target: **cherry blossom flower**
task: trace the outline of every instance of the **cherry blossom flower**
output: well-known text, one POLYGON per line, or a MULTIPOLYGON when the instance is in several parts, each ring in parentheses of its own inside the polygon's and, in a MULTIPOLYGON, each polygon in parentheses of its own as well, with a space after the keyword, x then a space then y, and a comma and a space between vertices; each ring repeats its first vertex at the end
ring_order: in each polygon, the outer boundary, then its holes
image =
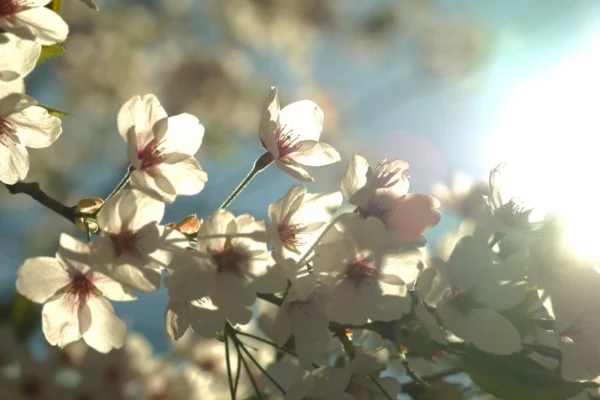
POLYGON ((271 293, 285 289, 285 279, 282 267, 274 264, 266 243, 267 235, 264 221, 257 221, 250 215, 244 214, 237 217, 225 210, 219 209, 204 221, 198 232, 196 247, 197 251, 187 251, 176 257, 176 261, 169 266, 169 273, 165 278, 165 285, 169 288, 169 298, 182 301, 193 301, 208 296, 214 305, 233 324, 248 322, 252 316, 251 307, 255 300, 257 293, 271 293))
MULTIPOLYGON (((177 341, 191 328, 196 334, 206 338, 214 338, 222 330, 227 319, 224 313, 217 308, 209 297, 203 297, 199 299, 190 301, 179 301, 171 298, 168 303, 165 313, 165 328, 166 332, 172 340, 177 341)), ((171 288, 166 279, 165 285, 169 288, 171 288)))
POLYGON ((312 101, 304 100, 293 103, 281 109, 277 93, 277 88, 272 87, 267 99, 267 105, 260 122, 259 135, 262 144, 274 159, 277 166, 292 177, 301 181, 314 181, 311 176, 304 167, 321 167, 340 161, 339 153, 329 145, 319 141, 323 125, 323 111, 312 101))
POLYGON ((18 268, 17 291, 34 302, 44 304, 42 312, 42 329, 46 338, 50 344, 62 347, 81 338, 91 347, 103 353, 123 346, 126 334, 126 327, 124 322, 116 317, 112 305, 106 298, 118 301, 134 300, 136 298, 120 284, 81 261, 89 252, 89 246, 63 233, 60 239, 60 247, 55 258, 39 257, 29 259, 18 268))
POLYGON ((0 3, 0 28, 17 35, 25 39, 34 40, 44 45, 48 45, 56 43, 61 43, 66 40, 69 30, 68 26, 61 16, 56 13, 45 6, 51 2, 51 0, 2 0, 0 3))
POLYGON ((3 98, 12 93, 23 93, 25 88, 23 79, 33 70, 39 58, 41 50, 41 46, 39 43, 22 39, 10 33, 0 34, 0 98, 3 98))
MULTIPOLYGON (((359 347, 355 358, 344 368, 350 372, 350 381, 345 389, 345 393, 349 394, 348 400, 351 398, 356 400, 369 399, 373 399, 382 400, 387 398, 375 384, 367 377, 371 374, 378 376, 381 371, 385 370, 389 359, 389 353, 387 349, 382 347, 371 349, 364 349, 359 347)), ((385 377, 383 378, 377 378, 379 383, 392 398, 397 398, 401 390, 401 386, 397 379, 393 377, 385 377)))
POLYGON ((374 216, 380 218, 399 240, 405 242, 420 241, 422 233, 439 222, 440 214, 436 209, 439 205, 439 201, 431 196, 422 194, 408 194, 409 182, 407 174, 409 167, 408 162, 398 159, 390 161, 384 160, 373 169, 364 158, 358 155, 354 155, 347 165, 341 186, 343 195, 351 204, 356 205, 361 213, 365 216, 374 216))
POLYGON ((267 368, 267 372, 287 391, 284 400, 301 400, 305 399, 318 400, 351 400, 354 398, 345 392, 346 388, 349 384, 351 375, 351 371, 348 369, 332 367, 320 367, 311 371, 304 371, 296 365, 286 362, 281 361, 271 365, 267 368))
POLYGON ((300 300, 291 288, 277 313, 274 326, 274 331, 276 342, 280 347, 284 346, 293 335, 298 358, 302 366, 309 368, 313 362, 320 361, 321 356, 326 353, 330 342, 329 321, 325 314, 324 308, 327 294, 323 288, 318 288, 305 301, 300 300))
POLYGON ((189 114, 180 114, 169 118, 155 95, 148 94, 143 97, 137 95, 128 100, 122 107, 118 115, 118 126, 121 135, 128 145, 129 160, 134 169, 131 175, 131 185, 168 203, 172 203, 177 195, 195 195, 201 191, 207 181, 207 174, 201 168, 194 156, 201 146, 204 134, 204 128, 195 117, 189 114))
POLYGON ((7 184, 13 184, 25 178, 29 169, 29 157, 26 147, 35 148, 44 148, 50 146, 60 135, 62 131, 62 125, 60 119, 50 115, 44 108, 34 105, 29 97, 14 93, 0 99, 0 182, 7 184))
POLYGON ((155 291, 160 285, 160 270, 170 262, 171 256, 169 245, 174 249, 185 245, 189 242, 182 234, 175 230, 166 230, 158 224, 163 217, 165 206, 162 202, 146 195, 138 190, 124 189, 106 202, 97 216, 97 222, 100 229, 99 240, 93 243, 92 254, 94 259, 110 276, 131 288, 145 292, 155 291))
POLYGON ((306 250, 312 246, 333 214, 337 211, 343 200, 340 192, 317 194, 309 194, 303 185, 295 185, 283 197, 269 206, 269 217, 271 221, 270 238, 273 244, 273 251, 281 253, 285 257, 299 258, 306 250))
POLYGON ((330 320, 342 323, 357 324, 365 323, 368 319, 386 321, 395 319, 410 311, 411 301, 407 294, 406 284, 413 282, 418 275, 421 253, 417 250, 396 250, 382 222, 374 217, 363 218, 355 213, 349 213, 339 217, 335 227, 329 230, 315 251, 314 269, 319 279, 329 290, 331 299, 325 308, 326 314, 330 320))
MULTIPOLYGON (((525 272, 523 263, 518 260, 510 259, 494 264, 486 237, 477 235, 463 237, 457 244, 447 263, 439 259, 430 260, 432 266, 424 271, 423 276, 430 275, 428 279, 419 279, 417 290, 421 295, 426 305, 436 308, 436 312, 446 328, 467 343, 471 343, 482 350, 492 354, 509 355, 521 349, 521 338, 515 326, 499 312, 514 307, 525 300, 525 272)), ((431 329, 431 321, 427 321, 427 316, 423 313, 426 328, 431 329)))

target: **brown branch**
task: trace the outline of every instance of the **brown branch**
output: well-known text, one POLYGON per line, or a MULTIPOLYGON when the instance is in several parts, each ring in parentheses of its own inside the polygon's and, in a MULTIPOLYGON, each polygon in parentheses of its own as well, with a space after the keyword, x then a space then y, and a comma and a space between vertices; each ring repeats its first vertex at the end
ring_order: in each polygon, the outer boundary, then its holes
POLYGON ((18 182, 12 185, 5 184, 6 187, 11 194, 17 194, 22 193, 28 195, 39 203, 63 217, 72 223, 75 223, 76 211, 75 207, 69 207, 48 195, 41 189, 39 183, 35 182, 18 182))

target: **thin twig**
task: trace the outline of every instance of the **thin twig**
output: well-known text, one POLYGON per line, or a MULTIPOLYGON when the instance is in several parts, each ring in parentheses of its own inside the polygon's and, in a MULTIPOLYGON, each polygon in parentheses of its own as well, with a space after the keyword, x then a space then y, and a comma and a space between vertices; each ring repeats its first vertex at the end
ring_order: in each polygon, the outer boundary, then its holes
POLYGON ((11 185, 5 184, 6 187, 11 194, 17 194, 21 193, 26 194, 47 208, 66 219, 71 223, 75 223, 76 212, 76 208, 67 206, 50 196, 41 189, 38 182, 18 182, 11 185))
POLYGON ((107 197, 105 201, 106 202, 107 201, 114 196, 121 190, 125 187, 125 185, 129 182, 131 174, 134 170, 134 168, 131 164, 128 168, 126 173, 119 183, 114 189, 107 197))
MULTIPOLYGON (((230 389, 231 399, 235 400, 236 396, 236 388, 234 387, 233 380, 231 365, 230 357, 229 340, 230 333, 229 324, 226 324, 225 329, 224 335, 225 347, 225 352, 227 371, 228 380, 230 389)), ((236 346, 238 357, 240 356, 238 347, 236 346)))

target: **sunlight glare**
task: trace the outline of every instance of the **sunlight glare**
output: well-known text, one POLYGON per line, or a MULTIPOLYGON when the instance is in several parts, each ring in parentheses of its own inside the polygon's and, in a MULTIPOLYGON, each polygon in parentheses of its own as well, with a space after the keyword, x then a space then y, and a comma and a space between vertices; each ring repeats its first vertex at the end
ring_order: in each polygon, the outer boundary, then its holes
POLYGON ((575 52, 572 58, 539 76, 531 78, 515 87, 507 98, 505 107, 493 122, 491 135, 492 145, 491 163, 506 161, 519 172, 515 183, 520 190, 542 210, 554 210, 566 221, 565 236, 572 246, 584 256, 600 259, 600 243, 595 235, 600 224, 600 208, 596 204, 600 191, 598 181, 598 168, 597 164, 600 148, 600 35, 575 52))

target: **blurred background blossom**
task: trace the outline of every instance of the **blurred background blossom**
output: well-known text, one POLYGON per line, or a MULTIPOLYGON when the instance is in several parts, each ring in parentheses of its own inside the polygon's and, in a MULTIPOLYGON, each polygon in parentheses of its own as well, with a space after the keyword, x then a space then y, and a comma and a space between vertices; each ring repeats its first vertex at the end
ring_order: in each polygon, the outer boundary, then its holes
MULTIPOLYGON (((542 152, 533 145, 544 139, 515 129, 524 124, 533 135, 542 119, 550 117, 532 96, 518 104, 522 114, 504 112, 525 95, 515 89, 560 67, 588 43, 600 41, 600 4, 593 0, 547 0, 488 2, 472 0, 301 0, 97 0, 101 12, 94 12, 80 2, 66 1, 62 13, 71 28, 64 55, 44 63, 28 80, 28 91, 45 104, 68 112, 62 137, 49 149, 31 151, 31 168, 27 181, 38 181, 47 192, 72 206, 82 197, 106 197, 128 168, 125 146, 116 130, 116 115, 123 102, 135 94, 156 93, 170 115, 186 112, 196 115, 207 129, 199 157, 210 178, 200 196, 179 199, 167 209, 166 222, 177 221, 195 211, 201 218, 212 212, 243 178, 255 158, 262 153, 257 130, 268 87, 278 86, 282 104, 302 99, 315 100, 325 112, 324 140, 340 151, 343 163, 319 171, 312 191, 337 190, 348 156, 359 152, 373 165, 383 158, 403 158, 411 165, 411 191, 436 194, 442 202, 443 221, 427 235, 430 247, 439 242, 438 253, 447 258, 447 243, 455 243, 457 227, 458 218, 484 212, 478 200, 485 191, 488 170, 509 153, 498 150, 528 145, 520 153, 533 160, 542 152), (498 121, 506 122, 512 131, 498 129, 498 121), (451 179, 460 170, 465 176, 451 179)), ((17 266, 27 257, 54 254, 60 232, 75 233, 74 227, 23 196, 12 196, 0 188, 0 302, 12 304, 17 266)), ((135 342, 114 356, 132 350, 147 357, 153 347, 158 354, 172 354, 161 323, 167 298, 162 290, 132 303, 117 304, 116 312, 151 343, 135 342)), ((233 204, 231 210, 266 218, 267 205, 282 196, 294 182, 274 168, 261 173, 233 204)), ((422 399, 457 398, 468 381, 464 377, 435 385, 422 399)), ((143 375, 149 392, 153 387, 168 388, 170 383, 158 380, 159 359, 142 374, 137 365, 129 365, 133 377, 143 375)), ((590 146, 588 135, 561 139, 564 146, 590 146)), ((576 84, 584 88, 600 88, 597 76, 589 76, 576 84)), ((208 344, 188 341, 183 346, 197 348, 208 344)), ((436 370, 430 362, 414 368, 436 370)), ((564 101, 577 101, 577 93, 571 93, 564 101)), ((174 374, 173 382, 185 381, 185 376, 174 374)), ((75 357, 83 364, 90 353, 75 357)), ((542 163, 552 159, 552 155, 544 155, 542 163)), ((39 342, 39 331, 32 337, 39 342)))

